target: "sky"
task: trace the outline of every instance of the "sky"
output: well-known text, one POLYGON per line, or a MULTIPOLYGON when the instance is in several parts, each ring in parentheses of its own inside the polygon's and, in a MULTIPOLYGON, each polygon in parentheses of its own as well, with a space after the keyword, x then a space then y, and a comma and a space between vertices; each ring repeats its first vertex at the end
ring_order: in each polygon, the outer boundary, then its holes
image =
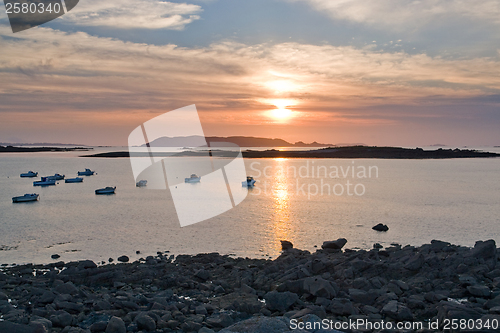
POLYGON ((228 136, 237 135, 280 138, 293 142, 355 143, 398 146, 425 146, 435 144, 462 146, 500 145, 500 2, 496 0, 475 0, 473 7, 468 0, 203 0, 177 1, 144 0, 80 0, 79 4, 67 14, 41 26, 13 34, 4 7, 0 7, 0 142, 56 142, 95 145, 126 145, 130 132, 145 121, 172 110, 196 104, 206 136, 228 136))

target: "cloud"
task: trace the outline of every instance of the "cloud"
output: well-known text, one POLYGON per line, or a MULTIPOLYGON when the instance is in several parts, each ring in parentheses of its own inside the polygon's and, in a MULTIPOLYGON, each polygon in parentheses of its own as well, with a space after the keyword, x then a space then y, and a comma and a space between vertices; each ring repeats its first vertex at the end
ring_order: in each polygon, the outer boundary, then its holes
POLYGON ((462 23, 464 19, 489 23, 496 25, 500 25, 500 2, 496 0, 478 0, 472 3, 468 0, 412 0, 408 1, 392 0, 379 0, 375 1, 359 0, 285 0, 292 2, 305 2, 309 3, 318 10, 326 13, 335 19, 347 20, 381 28, 408 30, 418 29, 430 24, 442 24, 447 20, 454 20, 462 23))
POLYGON ((147 29, 163 29, 182 30, 187 25, 194 21, 200 19, 199 15, 202 11, 201 7, 193 4, 168 2, 159 0, 88 0, 82 1, 70 12, 62 18, 72 24, 83 26, 97 26, 124 29, 138 28, 147 29))
POLYGON ((276 108, 273 103, 277 99, 294 100, 292 109, 300 116, 294 117, 292 122, 326 127, 347 124, 363 126, 400 123, 405 119, 423 119, 435 123, 434 119, 450 117, 450 105, 473 105, 460 114, 461 119, 478 117, 483 107, 498 108, 500 89, 500 62, 497 56, 465 59, 450 59, 423 54, 393 53, 377 51, 370 47, 360 48, 349 46, 316 45, 296 43, 264 44, 249 45, 229 41, 216 43, 207 47, 187 48, 174 45, 149 45, 93 36, 82 32, 69 33, 38 27, 12 36, 7 26, 0 26, 0 81, 9 83, 0 87, 0 111, 5 124, 0 126, 0 131, 13 131, 11 124, 17 124, 27 131, 32 127, 35 134, 41 131, 39 119, 44 119, 43 124, 66 124, 68 133, 86 128, 101 129, 107 124, 113 128, 121 128, 125 138, 127 129, 163 112, 195 103, 206 117, 202 120, 220 126, 225 124, 234 128, 234 124, 253 126, 272 123, 266 117, 266 111, 276 108), (448 106, 440 112, 440 105, 448 106))

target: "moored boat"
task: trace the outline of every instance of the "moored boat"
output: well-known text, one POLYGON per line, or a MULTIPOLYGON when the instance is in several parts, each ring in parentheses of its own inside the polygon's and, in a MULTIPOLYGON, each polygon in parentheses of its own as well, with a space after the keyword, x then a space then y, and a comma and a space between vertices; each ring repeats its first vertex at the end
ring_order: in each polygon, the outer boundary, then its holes
POLYGON ((33 186, 51 186, 56 185, 56 180, 54 179, 49 179, 49 177, 42 177, 40 181, 37 181, 33 182, 33 186))
POLYGON ((65 179, 65 183, 79 183, 83 182, 83 178, 79 177, 75 177, 77 178, 73 178, 65 179))
POLYGON ((116 187, 106 187, 104 188, 103 188, 95 190, 95 194, 114 194, 116 189, 116 187))
POLYGON ((38 176, 38 172, 28 171, 30 172, 20 174, 20 177, 23 178, 33 178, 38 176))
POLYGON ((255 185, 256 181, 253 177, 248 176, 246 181, 244 181, 242 182, 242 186, 247 187, 253 187, 255 185))
POLYGON ((23 196, 13 197, 12 199, 13 203, 29 202, 36 201, 39 199, 39 194, 26 194, 23 196))
POLYGON ((189 178, 185 178, 185 182, 188 183, 197 183, 201 181, 201 177, 199 177, 195 174, 192 174, 189 178))
POLYGON ((48 179, 51 180, 63 180, 65 177, 65 175, 63 175, 56 173, 55 175, 51 176, 43 177, 48 179))
POLYGON ((143 187, 147 186, 147 180, 141 180, 137 182, 136 185, 138 187, 143 187))
POLYGON ((85 171, 78 171, 78 176, 91 176, 95 174, 95 171, 89 170, 91 169, 86 168, 85 171))

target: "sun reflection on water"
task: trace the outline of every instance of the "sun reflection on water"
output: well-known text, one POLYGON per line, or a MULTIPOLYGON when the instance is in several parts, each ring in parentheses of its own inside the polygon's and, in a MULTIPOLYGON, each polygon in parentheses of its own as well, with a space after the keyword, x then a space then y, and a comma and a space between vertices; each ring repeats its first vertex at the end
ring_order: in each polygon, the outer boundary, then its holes
POLYGON ((289 185, 285 170, 286 159, 278 158, 274 160, 281 166, 276 168, 276 172, 273 176, 273 211, 271 229, 272 227, 272 235, 273 239, 271 240, 273 249, 279 252, 281 249, 280 240, 287 240, 292 241, 293 230, 293 226, 290 222, 290 199, 289 185))

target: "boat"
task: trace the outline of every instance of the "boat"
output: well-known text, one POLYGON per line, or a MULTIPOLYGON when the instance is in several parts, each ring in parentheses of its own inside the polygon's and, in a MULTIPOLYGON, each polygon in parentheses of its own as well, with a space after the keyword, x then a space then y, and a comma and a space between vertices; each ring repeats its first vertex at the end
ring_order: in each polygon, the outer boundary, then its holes
POLYGON ((40 181, 37 181, 33 182, 33 186, 51 186, 56 185, 56 180, 54 179, 49 179, 49 177, 42 177, 40 181))
POLYGON ((33 178, 38 176, 38 172, 28 171, 30 172, 20 174, 20 177, 25 178, 33 178))
POLYGON ((77 178, 73 178, 67 179, 66 178, 65 183, 79 183, 83 182, 83 178, 79 177, 75 177, 77 178))
POLYGON ((85 171, 78 171, 78 176, 91 176, 95 174, 95 171, 89 170, 91 169, 86 168, 85 171))
POLYGON ((65 177, 65 175, 61 175, 57 173, 55 175, 51 176, 44 177, 50 180, 63 180, 65 177))
POLYGON ((135 186, 140 187, 145 187, 147 184, 147 180, 141 180, 135 184, 137 185, 135 186))
POLYGON ((13 203, 29 202, 36 201, 39 199, 39 194, 26 194, 23 196, 13 197, 12 199, 13 203))
POLYGON ((95 190, 95 194, 99 194, 97 195, 104 194, 114 194, 116 189, 116 187, 107 187, 103 188, 95 190))
POLYGON ((248 176, 246 181, 244 181, 242 182, 242 186, 247 187, 253 187, 255 185, 256 181, 253 177, 248 176))
POLYGON ((192 174, 189 178, 185 178, 185 182, 188 183, 197 183, 201 181, 201 177, 199 177, 195 174, 192 174))

